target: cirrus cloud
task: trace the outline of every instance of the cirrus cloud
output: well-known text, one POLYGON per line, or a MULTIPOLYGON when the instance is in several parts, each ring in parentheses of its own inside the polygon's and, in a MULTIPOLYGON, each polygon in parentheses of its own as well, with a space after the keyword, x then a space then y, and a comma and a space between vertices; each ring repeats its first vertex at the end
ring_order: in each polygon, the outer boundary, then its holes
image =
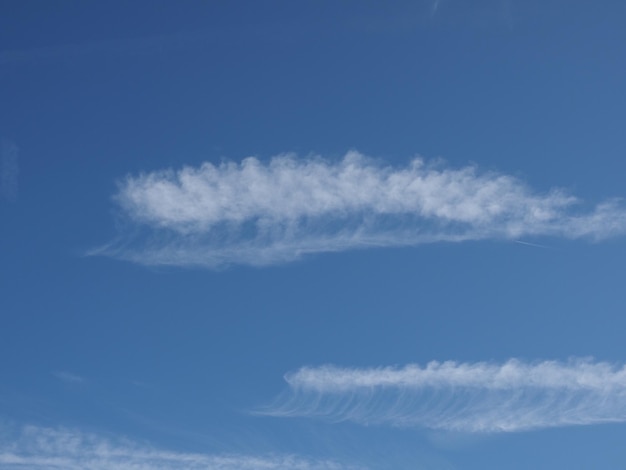
POLYGON ((352 421, 364 424, 382 424, 466 432, 508 432, 550 427, 618 422, 626 422, 626 366, 580 359, 567 362, 547 361, 531 363, 513 359, 501 364, 480 362, 476 363, 432 362, 423 367, 414 363, 405 367, 361 368, 343 368, 334 366, 306 367, 285 376, 290 390, 273 405, 258 413, 286 417, 300 416, 325 418, 335 421, 352 421))
POLYGON ((73 429, 40 427, 31 425, 22 427, 17 433, 3 428, 0 434, 0 466, 6 470, 28 469, 35 470, 86 470, 173 470, 177 469, 196 470, 338 470, 350 468, 330 460, 317 460, 291 455, 272 454, 266 455, 187 453, 163 450, 121 438, 112 438, 73 429))
POLYGON ((186 167, 178 171, 166 170, 125 177, 114 198, 127 222, 118 240, 91 253, 110 255, 148 265, 200 266, 213 268, 231 264, 265 265, 291 261, 309 253, 331 252, 370 247, 410 246, 423 243, 546 236, 596 240, 624 234, 626 230, 626 209, 619 200, 608 200, 586 210, 577 198, 560 189, 538 192, 513 176, 494 172, 481 172, 475 167, 450 168, 429 164, 417 157, 404 167, 383 166, 354 150, 339 161, 333 162, 317 157, 300 159, 293 155, 279 155, 265 163, 252 156, 239 163, 204 164, 197 168, 186 167))

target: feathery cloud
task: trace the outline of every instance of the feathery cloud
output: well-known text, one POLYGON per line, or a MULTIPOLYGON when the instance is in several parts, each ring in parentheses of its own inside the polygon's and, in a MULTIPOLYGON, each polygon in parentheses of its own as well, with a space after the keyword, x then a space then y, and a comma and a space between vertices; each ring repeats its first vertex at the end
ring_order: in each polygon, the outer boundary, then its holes
POLYGON ((26 426, 12 436, 4 430, 0 435, 0 466, 7 470, 21 469, 42 470, 60 469, 67 470, 168 470, 172 469, 201 470, 339 470, 349 468, 332 461, 318 461, 290 455, 277 455, 257 456, 247 455, 188 453, 166 451, 135 443, 125 439, 113 439, 69 429, 57 429, 34 426, 26 426))
POLYGON ((626 367, 587 360, 575 360, 565 363, 550 361, 528 363, 513 359, 502 364, 484 363, 431 362, 424 367, 410 365, 400 368, 389 367, 365 369, 341 368, 333 366, 306 367, 285 376, 291 390, 272 406, 259 413, 277 416, 321 417, 338 421, 352 421, 364 424, 384 424, 466 432, 508 432, 550 427, 591 424, 626 421, 626 367))
POLYGON ((160 171, 128 177, 121 182, 115 200, 130 223, 118 241, 91 253, 111 255, 144 264, 216 267, 231 264, 265 265, 295 260, 307 253, 330 252, 369 247, 407 246, 430 242, 493 239, 517 239, 521 237, 548 236, 597 240, 626 233, 626 208, 617 200, 605 201, 586 211, 575 197, 557 188, 544 193, 533 190, 513 176, 492 172, 482 173, 472 166, 455 169, 428 164, 418 157, 402 168, 383 166, 353 150, 340 161, 332 162, 319 158, 299 159, 292 155, 279 155, 264 163, 251 156, 240 163, 204 164, 198 168, 186 167, 178 171, 160 171))

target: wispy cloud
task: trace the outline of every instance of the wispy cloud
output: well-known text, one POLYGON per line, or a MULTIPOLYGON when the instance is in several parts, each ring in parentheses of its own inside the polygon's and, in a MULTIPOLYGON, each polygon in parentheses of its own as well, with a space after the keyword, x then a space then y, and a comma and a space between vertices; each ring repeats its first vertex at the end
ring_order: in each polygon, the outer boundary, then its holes
POLYGON ((301 369, 285 376, 291 390, 272 406, 259 413, 280 416, 323 417, 327 419, 341 421, 347 420, 365 424, 385 424, 467 432, 508 432, 550 427, 626 421, 626 367, 588 360, 573 360, 566 363, 551 361, 527 363, 515 359, 502 364, 482 363, 431 362, 424 367, 410 365, 400 368, 383 368, 361 369, 327 366, 301 369))
POLYGON ((73 373, 65 371, 52 371, 52 375, 58 379, 65 382, 77 384, 86 382, 84 378, 73 373))
POLYGON ((77 470, 168 470, 172 469, 201 470, 338 470, 350 468, 333 461, 309 459, 292 455, 271 455, 261 456, 224 454, 184 453, 161 450, 120 438, 113 439, 74 430, 26 426, 19 431, 11 433, 4 429, 0 434, 0 467, 7 470, 28 469, 37 470, 50 469, 77 470))
POLYGON ((14 143, 6 139, 1 139, 0 144, 0 195, 6 200, 10 202, 14 202, 17 200, 18 190, 18 175, 19 171, 18 162, 18 148, 14 143))
POLYGON ((626 208, 619 200, 608 200, 586 210, 577 198, 560 189, 543 192, 535 191, 515 177, 493 172, 480 172, 476 167, 450 168, 414 159, 405 167, 384 166, 352 150, 340 161, 333 162, 317 157, 299 159, 292 155, 278 155, 265 163, 251 156, 240 163, 204 164, 198 168, 161 171, 126 177, 119 185, 115 200, 130 223, 117 241, 92 253, 115 256, 144 264, 217 267, 234 263, 264 265, 295 260, 307 253, 329 252, 368 247, 404 246, 430 242, 493 239, 518 239, 522 237, 546 236, 597 240, 626 233, 626 208))
POLYGON ((431 12, 431 17, 434 17, 437 12, 440 2, 440 0, 434 0, 432 5, 431 12))

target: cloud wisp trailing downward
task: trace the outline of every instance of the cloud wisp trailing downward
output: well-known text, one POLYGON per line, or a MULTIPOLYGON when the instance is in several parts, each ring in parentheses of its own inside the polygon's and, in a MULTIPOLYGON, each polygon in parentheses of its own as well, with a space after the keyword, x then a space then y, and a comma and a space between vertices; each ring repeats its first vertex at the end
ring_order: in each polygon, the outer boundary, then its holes
POLYGON ((154 172, 128 177, 121 182, 114 199, 129 223, 118 241, 92 253, 108 254, 144 264, 216 267, 231 264, 267 265, 295 260, 307 253, 330 252, 369 247, 407 246, 430 242, 493 239, 516 239, 535 236, 599 239, 624 234, 626 230, 626 208, 617 200, 606 201, 586 211, 575 197, 557 188, 541 194, 514 177, 494 172, 481 173, 475 167, 451 168, 428 164, 419 158, 400 168, 381 165, 353 150, 340 161, 333 162, 317 157, 299 159, 291 154, 278 156, 265 163, 251 156, 240 163, 204 164, 200 167, 154 172))
POLYGON ((400 368, 382 368, 360 369, 329 366, 311 368, 306 367, 285 376, 290 390, 273 405, 258 413, 287 417, 319 417, 337 421, 351 421, 364 424, 382 424, 464 432, 510 432, 552 427, 626 421, 626 366, 618 366, 587 360, 575 360, 565 363, 550 361, 532 363, 510 360, 502 364, 482 363, 431 362, 424 367, 410 365, 400 368))
POLYGON ((67 470, 176 470, 180 469, 193 470, 340 470, 350 468, 333 461, 308 459, 292 455, 273 455, 257 456, 253 455, 186 453, 161 450, 124 439, 113 439, 69 429, 59 429, 34 426, 26 426, 17 432, 10 433, 3 428, 0 433, 0 468, 7 470, 27 469, 36 470, 62 469, 67 470))

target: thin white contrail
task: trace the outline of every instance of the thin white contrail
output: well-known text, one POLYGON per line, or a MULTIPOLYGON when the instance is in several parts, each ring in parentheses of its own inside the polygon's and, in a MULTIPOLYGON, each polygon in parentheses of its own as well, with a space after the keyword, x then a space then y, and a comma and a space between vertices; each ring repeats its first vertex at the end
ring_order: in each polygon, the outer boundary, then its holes
POLYGON ((550 247, 545 245, 534 243, 524 241, 520 240, 514 240, 514 242, 519 244, 528 246, 540 248, 549 249, 550 247))

